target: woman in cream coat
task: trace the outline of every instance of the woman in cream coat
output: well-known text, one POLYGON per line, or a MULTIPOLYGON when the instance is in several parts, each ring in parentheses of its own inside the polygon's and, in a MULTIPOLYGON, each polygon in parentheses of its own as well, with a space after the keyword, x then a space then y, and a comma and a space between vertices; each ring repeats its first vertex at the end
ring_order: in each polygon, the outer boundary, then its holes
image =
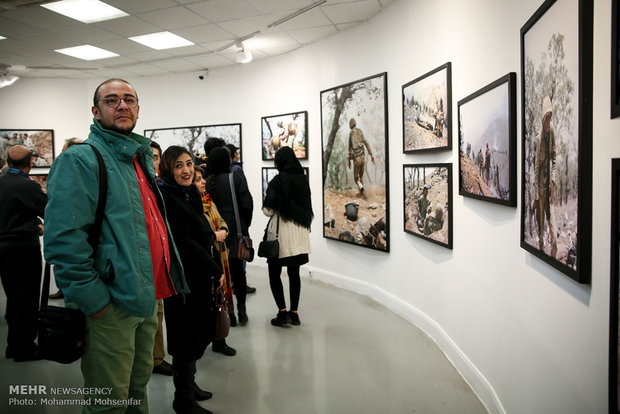
POLYGON ((293 150, 289 147, 283 147, 275 153, 275 166, 280 173, 270 181, 263 204, 263 212, 271 218, 267 226, 266 240, 275 240, 277 235, 279 242, 279 257, 268 259, 268 266, 270 285, 278 310, 277 317, 271 320, 272 325, 281 326, 288 324, 299 325, 298 307, 301 289, 300 272, 300 266, 308 262, 308 255, 310 251, 309 231, 313 216, 311 201, 311 194, 307 177, 293 150), (287 311, 280 271, 286 265, 289 278, 290 294, 290 310, 287 311))

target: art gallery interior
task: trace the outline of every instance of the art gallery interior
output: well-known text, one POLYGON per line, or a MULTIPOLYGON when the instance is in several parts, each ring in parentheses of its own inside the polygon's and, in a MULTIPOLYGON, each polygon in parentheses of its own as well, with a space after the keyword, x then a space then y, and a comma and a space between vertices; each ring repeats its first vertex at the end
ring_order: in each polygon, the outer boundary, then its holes
MULTIPOLYGON (((118 76, 131 82, 140 96, 140 117, 136 130, 233 123, 242 123, 243 167, 256 204, 251 232, 253 240, 261 240, 267 219, 260 210, 261 168, 274 166, 261 158, 261 117, 300 111, 308 112, 308 158, 300 163, 308 168, 315 218, 312 228, 310 263, 302 267, 303 289, 314 290, 316 285, 338 287, 347 298, 351 291, 365 298, 359 306, 375 308, 375 301, 420 330, 436 345, 491 414, 608 413, 610 289, 610 261, 619 250, 611 248, 611 160, 620 156, 620 119, 610 119, 611 1, 594 1, 592 112, 592 200, 591 283, 580 284, 520 247, 521 217, 521 90, 520 29, 543 2, 539 0, 394 0, 372 18, 303 47, 281 55, 200 71, 137 76, 122 70, 118 76), (403 165, 414 163, 452 163, 458 180, 458 139, 455 133, 451 151, 403 154, 402 85, 447 62, 452 66, 452 119, 456 129, 456 102, 509 72, 517 72, 517 207, 508 207, 459 196, 457 180, 453 189, 453 246, 450 250, 403 232, 403 165), (323 238, 322 155, 320 91, 387 71, 390 252, 383 252, 323 238)), ((16 84, 0 89, 0 129, 54 129, 56 155, 67 137, 86 137, 91 121, 92 92, 107 77, 65 78, 60 74, 55 77, 22 77, 16 84)), ((262 258, 249 264, 250 279, 268 293, 266 265, 262 258)), ((382 361, 415 360, 416 346, 404 346, 382 355, 382 361)), ((322 356, 314 332, 306 332, 298 341, 314 341, 313 357, 322 356)), ((391 397, 392 406, 381 412, 409 412, 391 397)), ((341 318, 349 309, 336 309, 324 318, 341 318)), ((415 412, 443 413, 441 406, 415 412)), ((315 412, 335 412, 328 407, 318 406, 315 412)), ((399 337, 399 323, 389 337, 399 337)), ((329 335, 349 335, 346 329, 329 335)), ((375 327, 367 327, 367 335, 373 335, 375 327)), ((272 310, 267 310, 262 325, 272 310)))

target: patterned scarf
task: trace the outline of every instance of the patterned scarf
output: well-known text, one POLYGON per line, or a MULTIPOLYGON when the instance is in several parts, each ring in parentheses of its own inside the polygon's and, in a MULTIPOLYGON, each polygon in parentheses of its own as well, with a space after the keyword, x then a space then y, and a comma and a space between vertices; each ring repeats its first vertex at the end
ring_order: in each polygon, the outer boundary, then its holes
MULTIPOLYGON (((215 242, 220 252, 221 263, 224 270, 225 280, 223 285, 228 305, 229 313, 234 312, 234 308, 231 278, 228 257, 228 250, 226 247, 225 243, 215 242)), ((213 204, 210 194, 206 193, 202 195, 203 212, 208 218, 213 227, 214 232, 220 230, 219 223, 220 216, 216 210, 211 208, 213 204)))

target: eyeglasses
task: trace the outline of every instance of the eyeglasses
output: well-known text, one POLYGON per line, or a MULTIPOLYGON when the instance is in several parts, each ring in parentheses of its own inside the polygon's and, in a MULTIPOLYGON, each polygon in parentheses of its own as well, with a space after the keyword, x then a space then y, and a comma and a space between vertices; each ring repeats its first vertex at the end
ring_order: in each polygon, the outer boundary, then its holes
POLYGON ((124 101, 128 108, 135 108, 138 104, 138 98, 131 95, 127 95, 123 98, 115 95, 112 95, 97 99, 99 101, 105 101, 106 105, 110 107, 115 109, 120 106, 121 101, 124 101))

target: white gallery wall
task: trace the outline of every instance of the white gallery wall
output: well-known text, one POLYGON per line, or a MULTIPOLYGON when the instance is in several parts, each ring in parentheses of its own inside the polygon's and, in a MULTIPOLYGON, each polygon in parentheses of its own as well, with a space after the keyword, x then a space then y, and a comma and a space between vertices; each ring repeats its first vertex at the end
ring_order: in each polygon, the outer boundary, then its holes
MULTIPOLYGON (((255 219, 250 233, 257 242, 267 221, 261 212, 261 167, 273 165, 261 160, 261 116, 308 110, 309 122, 309 158, 301 163, 309 168, 315 218, 311 235, 313 253, 305 274, 370 296, 399 313, 433 337, 492 413, 530 414, 551 413, 574 414, 607 413, 611 176, 611 158, 620 156, 620 119, 609 120, 611 1, 596 0, 594 18, 592 284, 580 285, 520 248, 520 207, 511 208, 458 196, 457 133, 453 133, 453 151, 424 154, 402 154, 401 86, 446 62, 452 62, 452 122, 456 132, 456 102, 510 71, 518 73, 516 90, 520 91, 520 29, 543 0, 397 0, 368 22, 287 55, 212 71, 201 81, 197 73, 158 77, 136 77, 120 70, 118 75, 132 82, 139 93, 141 112, 137 130, 241 122, 244 167, 255 201, 255 219), (322 208, 320 91, 386 71, 388 80, 390 253, 384 253, 322 238, 322 208), (453 162, 454 194, 454 249, 449 250, 403 232, 402 164, 453 162)), ((91 118, 92 91, 101 80, 23 79, 8 88, 0 89, 0 128, 47 128, 55 130, 57 154, 65 138, 86 136, 91 118)), ((521 178, 521 122, 518 110, 518 174, 521 178)), ((372 326, 368 326, 368 340, 379 344, 391 338, 374 338, 372 326)), ((259 258, 254 264, 259 266, 265 263, 259 258)))

